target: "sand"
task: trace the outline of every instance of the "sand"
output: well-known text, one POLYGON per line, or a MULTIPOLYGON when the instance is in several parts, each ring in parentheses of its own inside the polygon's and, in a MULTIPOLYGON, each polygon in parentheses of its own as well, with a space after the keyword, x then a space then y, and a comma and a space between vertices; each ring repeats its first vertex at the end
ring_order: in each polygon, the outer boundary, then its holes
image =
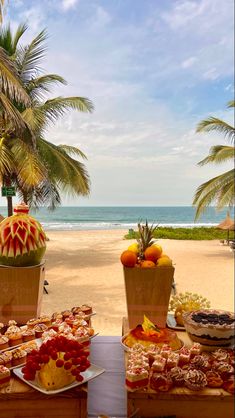
MULTIPOLYGON (((97 313, 93 321, 95 329, 102 335, 121 335, 122 317, 126 315, 125 292, 122 266, 119 259, 121 252, 135 240, 123 240, 124 234, 128 231, 114 230, 97 231, 48 231, 49 240, 47 244, 46 259, 46 278, 49 283, 48 289, 49 295, 44 293, 43 300, 42 312, 50 314, 55 311, 59 311, 85 303, 92 305, 97 313)), ((211 300, 211 307, 234 311, 234 257, 228 246, 221 246, 218 240, 205 241, 158 240, 164 250, 173 260, 175 268, 175 279, 177 292, 189 291, 199 293, 211 300)))

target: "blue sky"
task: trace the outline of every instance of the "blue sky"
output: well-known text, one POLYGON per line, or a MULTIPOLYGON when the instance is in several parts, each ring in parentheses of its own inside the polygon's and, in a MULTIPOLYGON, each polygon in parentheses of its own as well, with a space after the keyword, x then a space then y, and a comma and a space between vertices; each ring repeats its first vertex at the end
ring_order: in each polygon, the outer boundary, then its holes
POLYGON ((219 135, 195 134, 195 127, 200 120, 210 115, 221 117, 232 123, 232 112, 226 109, 226 103, 233 98, 233 0, 115 0, 11 0, 7 12, 7 18, 15 29, 20 22, 28 22, 29 29, 23 39, 26 43, 45 26, 49 32, 48 53, 42 65, 45 72, 53 72, 61 75, 69 82, 68 86, 54 89, 53 95, 76 95, 89 97, 95 105, 94 113, 89 115, 72 112, 47 131, 47 139, 55 143, 68 143, 79 147, 88 157, 87 168, 91 178, 91 194, 89 199, 64 197, 63 204, 94 205, 190 205, 197 186, 228 167, 198 167, 196 163, 206 156, 211 145, 225 142, 219 135))

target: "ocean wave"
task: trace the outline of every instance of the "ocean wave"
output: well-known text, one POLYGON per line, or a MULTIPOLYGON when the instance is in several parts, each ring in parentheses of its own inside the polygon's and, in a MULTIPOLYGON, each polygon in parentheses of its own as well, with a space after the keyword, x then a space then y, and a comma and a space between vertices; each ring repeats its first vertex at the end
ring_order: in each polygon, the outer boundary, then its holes
MULTIPOLYGON (((101 230, 124 229, 137 229, 136 223, 127 223, 105 222, 42 222, 42 226, 43 226, 45 230, 60 230, 58 231, 67 230, 101 230)), ((205 227, 213 227, 218 224, 212 223, 162 223, 157 225, 160 227, 184 228, 205 227)))

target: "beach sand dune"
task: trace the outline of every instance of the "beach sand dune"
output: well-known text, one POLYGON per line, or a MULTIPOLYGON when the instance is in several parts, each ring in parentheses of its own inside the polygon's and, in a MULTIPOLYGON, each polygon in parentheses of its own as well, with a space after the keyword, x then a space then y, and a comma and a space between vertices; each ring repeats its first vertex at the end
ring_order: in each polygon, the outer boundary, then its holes
MULTIPOLYGON (((122 266, 120 262, 120 255, 134 240, 127 241, 122 239, 127 231, 117 230, 100 230, 96 231, 48 231, 49 240, 47 244, 46 259, 46 278, 49 283, 48 290, 49 294, 44 294, 42 310, 45 314, 63 310, 85 303, 92 305, 97 314, 93 321, 96 330, 102 335, 121 335, 121 329, 122 317, 126 315, 125 292, 122 266)), ((173 260, 175 267, 175 279, 177 292, 191 291, 201 294, 210 299, 212 307, 234 311, 234 282, 233 278, 234 258, 228 247, 220 245, 218 240, 210 241, 194 241, 158 240, 159 244, 163 246, 164 253, 168 254, 173 260)))

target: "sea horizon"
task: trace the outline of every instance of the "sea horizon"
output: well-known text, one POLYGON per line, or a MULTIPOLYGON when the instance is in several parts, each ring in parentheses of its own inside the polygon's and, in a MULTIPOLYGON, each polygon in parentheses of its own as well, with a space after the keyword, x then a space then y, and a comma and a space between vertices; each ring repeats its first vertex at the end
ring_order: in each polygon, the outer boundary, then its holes
MULTIPOLYGON (((46 207, 41 207, 38 211, 30 210, 31 215, 37 219, 46 230, 92 230, 132 229, 136 228, 138 222, 143 222, 147 219, 150 224, 153 223, 163 227, 184 227, 189 228, 202 226, 207 227, 215 226, 225 218, 228 210, 227 208, 219 212, 216 211, 215 207, 209 207, 205 213, 196 222, 194 221, 195 213, 195 208, 191 206, 128 206, 98 206, 79 206, 61 206, 50 212, 46 207)), ((0 214, 7 216, 7 206, 0 206, 0 214)))

